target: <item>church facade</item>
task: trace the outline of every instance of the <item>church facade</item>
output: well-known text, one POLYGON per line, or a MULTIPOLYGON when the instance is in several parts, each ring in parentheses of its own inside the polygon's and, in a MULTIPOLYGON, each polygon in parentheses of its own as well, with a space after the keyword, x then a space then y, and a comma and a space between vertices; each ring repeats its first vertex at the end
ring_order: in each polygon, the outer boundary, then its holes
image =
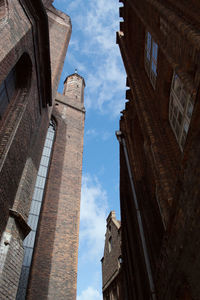
POLYGON ((85 81, 79 74, 75 73, 66 78, 62 95, 57 92, 64 61, 71 34, 71 22, 69 16, 54 8, 51 1, 38 1, 22 0, 9 1, 0 0, 0 32, 1 40, 0 63, 0 231, 0 291, 1 299, 40 299, 76 299, 76 285, 81 182, 84 122, 85 117, 84 100, 85 81))

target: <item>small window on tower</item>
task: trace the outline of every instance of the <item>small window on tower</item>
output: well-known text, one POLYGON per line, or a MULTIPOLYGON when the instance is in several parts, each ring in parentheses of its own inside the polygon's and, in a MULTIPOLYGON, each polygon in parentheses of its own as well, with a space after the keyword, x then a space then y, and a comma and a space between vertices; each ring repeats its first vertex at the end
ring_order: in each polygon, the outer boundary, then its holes
POLYGON ((156 83, 157 71, 157 64, 158 50, 158 46, 156 42, 153 39, 150 33, 148 32, 146 32, 145 43, 145 58, 144 56, 145 69, 150 79, 152 85, 155 90, 156 83))
POLYGON ((108 246, 109 254, 111 252, 112 248, 112 237, 110 237, 108 242, 108 246))
POLYGON ((120 255, 118 258, 118 267, 120 268, 122 264, 122 257, 120 255))

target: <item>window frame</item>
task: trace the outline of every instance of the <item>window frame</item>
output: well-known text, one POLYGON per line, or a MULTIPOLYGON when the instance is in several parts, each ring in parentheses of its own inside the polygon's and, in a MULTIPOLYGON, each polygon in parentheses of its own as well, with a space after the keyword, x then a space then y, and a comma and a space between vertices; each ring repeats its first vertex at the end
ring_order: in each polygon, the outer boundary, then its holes
POLYGON ((158 56, 158 45, 153 38, 150 32, 148 31, 146 31, 145 36, 145 43, 144 60, 144 64, 146 72, 155 91, 156 85, 157 74, 158 56))
POLYGON ((175 136, 181 150, 183 152, 187 137, 194 107, 194 100, 189 92, 188 93, 184 87, 184 83, 183 82, 175 71, 174 71, 172 80, 170 93, 169 110, 169 120, 170 124, 175 136))

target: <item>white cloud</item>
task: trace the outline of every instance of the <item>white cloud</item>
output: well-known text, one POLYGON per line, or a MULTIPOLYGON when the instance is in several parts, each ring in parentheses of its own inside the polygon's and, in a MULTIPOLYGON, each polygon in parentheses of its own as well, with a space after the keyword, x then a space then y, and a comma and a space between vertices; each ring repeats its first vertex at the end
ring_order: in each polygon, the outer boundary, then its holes
POLYGON ((91 137, 89 138, 93 137, 96 137, 97 136, 97 132, 96 129, 88 129, 86 132, 86 136, 91 137))
POLYGON ((73 55, 68 52, 67 57, 68 61, 73 68, 77 68, 80 73, 84 76, 86 82, 85 97, 85 104, 86 110, 95 110, 102 114, 106 114, 112 117, 119 116, 120 111, 124 108, 125 88, 125 74, 120 53, 118 47, 116 44, 116 32, 118 29, 120 20, 118 11, 119 3, 115 0, 98 0, 86 1, 74 0, 66 6, 66 13, 70 15, 72 19, 72 27, 76 29, 72 31, 72 38, 70 42, 73 51, 73 55), (82 62, 84 58, 84 65, 82 62))
MULTIPOLYGON (((118 115, 124 106, 124 101, 123 101, 125 93, 125 75, 118 47, 115 41, 115 32, 117 31, 118 27, 119 18, 117 17, 118 13, 118 6, 117 1, 113 0, 108 1, 106 0, 93 1, 85 17, 84 36, 86 37, 84 50, 86 54, 94 58, 90 60, 95 71, 91 74, 88 75, 86 80, 87 84, 89 99, 93 96, 94 102, 92 107, 99 110, 100 112, 105 114, 107 113, 115 116, 118 111, 118 115), (111 102, 118 108, 113 110, 113 106, 110 105, 111 102), (113 103, 113 99, 115 99, 115 103, 113 103), (119 97, 119 92, 122 95, 119 97)), ((87 107, 87 96, 86 98, 86 108, 91 108, 91 100, 87 107)))
POLYGON ((89 286, 86 290, 82 291, 81 295, 78 295, 77 300, 102 300, 102 296, 97 290, 92 287, 89 286))
POLYGON ((81 202, 80 221, 80 248, 82 248, 86 251, 83 254, 86 260, 100 260, 103 254, 104 240, 106 224, 107 210, 107 196, 106 192, 99 183, 97 178, 92 178, 88 175, 83 177, 81 202))
POLYGON ((74 54, 71 51, 67 56, 67 58, 70 62, 71 65, 73 65, 75 71, 76 68, 78 71, 79 72, 86 72, 86 68, 85 64, 80 61, 80 60, 76 58, 74 54))

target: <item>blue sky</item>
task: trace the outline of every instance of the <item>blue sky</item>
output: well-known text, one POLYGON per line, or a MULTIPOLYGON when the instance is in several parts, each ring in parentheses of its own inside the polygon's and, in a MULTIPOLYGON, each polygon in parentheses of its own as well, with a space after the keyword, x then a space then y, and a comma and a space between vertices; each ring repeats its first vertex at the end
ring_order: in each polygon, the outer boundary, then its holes
POLYGON ((102 299, 101 265, 100 260, 103 256, 104 240, 106 225, 106 218, 110 210, 115 210, 118 218, 120 218, 119 205, 119 146, 115 136, 115 132, 119 127, 120 111, 124 108, 125 82, 125 74, 118 47, 116 44, 116 33, 119 29, 119 4, 117 0, 75 0, 71 1, 67 0, 54 0, 54 6, 68 14, 71 18, 72 24, 72 35, 66 58, 59 88, 59 92, 62 92, 63 85, 62 83, 67 75, 72 74, 76 68, 79 74, 84 77, 86 83, 85 96, 86 119, 85 124, 83 168, 80 230, 77 293, 77 300, 98 300, 102 299))

